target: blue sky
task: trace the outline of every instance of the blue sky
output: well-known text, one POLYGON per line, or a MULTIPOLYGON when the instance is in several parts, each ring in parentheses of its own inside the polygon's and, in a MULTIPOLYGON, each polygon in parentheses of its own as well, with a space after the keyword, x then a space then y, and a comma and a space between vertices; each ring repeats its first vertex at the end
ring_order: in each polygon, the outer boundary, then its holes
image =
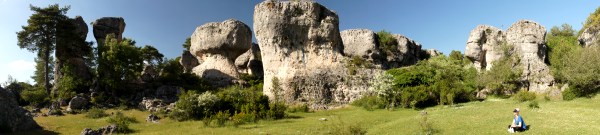
MULTIPOLYGON (((592 0, 579 0, 575 1, 557 0, 461 0, 454 1, 444 0, 415 0, 409 1, 395 0, 315 0, 323 5, 337 12, 340 18, 340 30, 359 28, 366 28, 375 31, 385 30, 395 33, 404 35, 422 44, 425 49, 437 49, 447 54, 452 50, 464 51, 466 41, 471 30, 480 24, 492 25, 505 30, 513 23, 521 19, 533 20, 545 26, 548 30, 553 26, 565 23, 571 24, 575 29, 580 29, 588 15, 600 6, 600 2, 592 0)), ((263 0, 179 0, 175 1, 159 0, 104 0, 100 1, 82 0, 0 0, 0 82, 5 82, 9 74, 20 81, 31 81, 30 77, 34 70, 34 61, 35 54, 28 51, 19 49, 17 45, 16 32, 21 30, 21 26, 26 24, 27 20, 32 13, 29 9, 30 4, 43 7, 56 3, 62 6, 72 5, 67 15, 73 17, 80 14, 88 24, 99 18, 108 16, 123 17, 127 25, 123 35, 137 41, 138 46, 147 45, 153 45, 168 58, 174 58, 181 54, 183 49, 181 45, 186 37, 190 36, 196 27, 208 22, 218 22, 231 18, 238 19, 252 27, 254 6, 263 0)), ((87 41, 95 41, 90 25, 87 41)))

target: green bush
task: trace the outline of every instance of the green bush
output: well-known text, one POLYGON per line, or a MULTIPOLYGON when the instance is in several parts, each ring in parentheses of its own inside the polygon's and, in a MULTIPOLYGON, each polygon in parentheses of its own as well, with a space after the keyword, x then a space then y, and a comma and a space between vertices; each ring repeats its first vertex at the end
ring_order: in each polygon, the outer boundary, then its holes
POLYGON ((386 105, 385 102, 378 97, 376 96, 364 95, 366 96, 361 97, 361 98, 354 101, 353 101, 351 105, 364 108, 364 109, 368 111, 372 111, 376 109, 380 109, 385 108, 386 105))
POLYGON ((570 87, 568 88, 562 92, 562 96, 563 100, 568 100, 566 101, 572 100, 576 98, 577 98, 577 94, 571 89, 574 89, 570 87))
POLYGON ((97 108, 92 108, 90 109, 89 109, 86 115, 85 116, 85 117, 95 119, 102 118, 108 116, 108 115, 103 109, 97 108))
POLYGON ((377 32, 377 36, 380 48, 382 48, 383 52, 386 53, 390 53, 394 51, 392 50, 396 50, 398 45, 398 41, 395 39, 391 33, 384 30, 380 30, 382 31, 377 32))
POLYGON ((287 110, 287 112, 293 113, 300 112, 306 113, 310 112, 310 109, 308 105, 307 104, 304 104, 300 105, 290 106, 287 110))
POLYGON ((249 114, 242 112, 238 113, 237 113, 232 116, 231 120, 234 126, 238 126, 247 123, 251 123, 256 122, 256 114, 249 114))
POLYGON ((267 114, 266 118, 269 119, 281 119, 285 117, 286 115, 285 110, 286 112, 287 106, 282 102, 275 102, 268 105, 270 106, 268 112, 267 110, 267 114))
POLYGON ((43 87, 31 87, 31 89, 25 90, 22 91, 21 94, 20 93, 22 99, 30 103, 31 105, 36 106, 42 103, 48 102, 49 100, 47 92, 45 91, 43 87))
POLYGON ((525 90, 522 90, 520 91, 513 96, 515 100, 519 101, 520 102, 531 101, 536 99, 536 94, 532 92, 529 92, 525 90))
POLYGON ((528 107, 532 109, 536 109, 540 108, 539 105, 540 104, 536 101, 531 101, 528 106, 528 107))
POLYGON ((175 105, 175 110, 171 112, 168 116, 173 119, 179 121, 189 120, 193 119, 202 118, 204 117, 200 117, 198 107, 198 94, 193 91, 189 91, 182 93, 178 96, 179 98, 175 105))
POLYGON ((117 113, 111 116, 107 119, 107 122, 113 124, 117 125, 117 132, 120 133, 129 133, 133 132, 133 130, 129 128, 129 124, 134 123, 138 123, 138 121, 134 119, 136 118, 126 116, 121 112, 117 112, 117 113))
POLYGON ((225 126, 226 123, 230 115, 229 112, 224 111, 220 111, 218 112, 210 118, 212 121, 210 126, 215 127, 221 127, 225 126))

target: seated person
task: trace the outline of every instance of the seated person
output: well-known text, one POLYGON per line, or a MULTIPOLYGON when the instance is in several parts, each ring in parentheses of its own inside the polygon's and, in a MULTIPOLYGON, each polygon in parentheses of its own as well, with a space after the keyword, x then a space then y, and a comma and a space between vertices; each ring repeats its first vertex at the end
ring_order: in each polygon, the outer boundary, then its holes
POLYGON ((516 132, 520 132, 526 130, 527 130, 527 128, 523 119, 519 114, 520 111, 519 108, 515 108, 513 111, 514 116, 513 121, 508 127, 509 132, 513 133, 516 132))

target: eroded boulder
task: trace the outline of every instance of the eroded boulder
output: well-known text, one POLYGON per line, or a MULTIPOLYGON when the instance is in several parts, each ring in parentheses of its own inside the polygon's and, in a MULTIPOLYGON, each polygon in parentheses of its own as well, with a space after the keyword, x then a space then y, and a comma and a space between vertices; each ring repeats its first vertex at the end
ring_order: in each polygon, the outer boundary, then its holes
POLYGON ((96 39, 99 47, 103 46, 107 35, 110 34, 114 34, 117 41, 121 41, 122 39, 122 33, 124 32, 126 24, 123 18, 121 17, 103 17, 94 21, 92 24, 94 36, 96 39))
POLYGON ((202 62, 188 51, 186 50, 185 49, 182 53, 180 61, 179 61, 182 66, 183 66, 184 70, 184 72, 189 73, 191 72, 194 67, 198 66, 202 62))
POLYGON ((239 78, 239 74, 234 62, 236 58, 251 48, 252 38, 252 33, 249 27, 240 21, 231 19, 223 22, 218 22, 208 23, 201 26, 197 27, 191 38, 191 46, 190 51, 195 57, 200 58, 203 62, 194 68, 192 72, 205 79, 212 82, 211 84, 218 86, 225 86, 233 83, 239 78))
POLYGON ((498 60, 503 57, 504 53, 502 47, 506 41, 505 33, 501 30, 495 27, 486 25, 480 25, 473 29, 470 33, 465 51, 465 56, 470 59, 473 63, 476 69, 481 69, 490 70, 493 65, 492 62, 498 60))
POLYGON ((352 57, 359 57, 368 60, 368 61, 380 64, 381 62, 381 54, 379 46, 377 40, 377 35, 373 31, 366 29, 352 29, 348 30, 345 30, 340 33, 343 42, 344 48, 344 55, 352 57))
POLYGON ((13 94, 4 89, 0 87, 0 111, 0 126, 0 133, 7 133, 23 131, 29 131, 37 129, 40 129, 40 126, 33 120, 32 116, 25 115, 29 112, 28 111, 19 106, 16 100, 13 96, 13 94))
POLYGON ((239 72, 239 73, 243 73, 253 75, 255 75, 262 78, 263 76, 263 69, 261 57, 261 52, 258 44, 253 43, 251 49, 250 49, 243 54, 236 58, 235 64, 239 72))
POLYGON ((67 110, 68 111, 78 110, 83 109, 89 104, 89 100, 81 96, 76 96, 72 98, 69 103, 67 110))
POLYGON ((75 18, 69 19, 66 24, 63 24, 66 29, 68 31, 64 31, 65 29, 59 29, 58 33, 62 33, 57 36, 56 52, 55 50, 56 64, 54 74, 54 86, 52 90, 54 94, 58 93, 57 89, 61 87, 59 82, 65 74, 68 74, 72 79, 77 80, 88 81, 92 79, 92 74, 89 67, 86 63, 84 57, 85 54, 92 53, 92 48, 86 41, 88 30, 87 25, 81 16, 76 16, 75 18), (63 68, 69 68, 70 73, 64 73, 63 68))

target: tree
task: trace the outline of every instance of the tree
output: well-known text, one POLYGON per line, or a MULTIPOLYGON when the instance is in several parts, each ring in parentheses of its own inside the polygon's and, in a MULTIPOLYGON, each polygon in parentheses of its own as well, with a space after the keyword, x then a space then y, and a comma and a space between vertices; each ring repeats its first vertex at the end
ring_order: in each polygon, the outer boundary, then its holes
POLYGON ((188 51, 189 51, 191 46, 191 39, 189 36, 184 43, 183 45, 182 43, 183 48, 187 49, 185 50, 188 51))
POLYGON ((550 31, 550 35, 549 33, 548 36, 574 36, 576 32, 572 27, 571 25, 564 23, 566 24, 562 24, 560 28, 557 26, 553 26, 550 31))
MULTIPOLYGON (((31 77, 36 84, 34 85, 44 87, 45 85, 46 73, 45 70, 46 67, 45 62, 43 59, 44 58, 37 57, 39 58, 35 58, 34 60, 36 64, 34 73, 31 77)), ((50 63, 47 64, 48 68, 53 69, 54 69, 54 59, 53 57, 49 57, 49 59, 50 63)), ((54 80, 54 70, 49 70, 47 75, 49 80, 54 80)))
POLYGON ((579 44, 579 42, 575 34, 575 30, 573 30, 571 26, 567 24, 563 24, 561 29, 556 26, 554 26, 550 31, 547 38, 548 52, 548 60, 551 70, 552 75, 555 77, 558 82, 564 82, 566 81, 563 74, 563 70, 568 66, 570 66, 566 64, 571 60, 570 56, 580 53, 582 48, 579 44))
POLYGON ((18 42, 18 46, 22 49, 26 49, 32 52, 37 52, 37 56, 43 61, 44 67, 44 87, 47 93, 50 93, 50 76, 49 78, 50 70, 50 56, 53 51, 56 44, 57 34, 57 28, 60 22, 69 18, 65 15, 70 8, 69 6, 64 7, 60 8, 58 4, 54 4, 44 8, 37 7, 30 5, 30 9, 35 12, 33 13, 28 20, 28 26, 22 26, 22 31, 17 32, 18 42))
POLYGON ((126 84, 132 82, 139 77, 143 68, 143 59, 141 53, 140 48, 135 46, 136 41, 129 39, 125 38, 119 43, 113 34, 109 34, 106 39, 104 48, 100 59, 99 66, 99 72, 103 72, 104 76, 100 79, 102 84, 108 88, 112 92, 114 96, 118 90, 127 89, 122 86, 129 86, 126 84))
POLYGON ((156 48, 150 45, 146 45, 140 50, 142 54, 142 57, 145 62, 150 65, 157 65, 161 63, 163 63, 162 62, 164 55, 159 52, 156 48))

